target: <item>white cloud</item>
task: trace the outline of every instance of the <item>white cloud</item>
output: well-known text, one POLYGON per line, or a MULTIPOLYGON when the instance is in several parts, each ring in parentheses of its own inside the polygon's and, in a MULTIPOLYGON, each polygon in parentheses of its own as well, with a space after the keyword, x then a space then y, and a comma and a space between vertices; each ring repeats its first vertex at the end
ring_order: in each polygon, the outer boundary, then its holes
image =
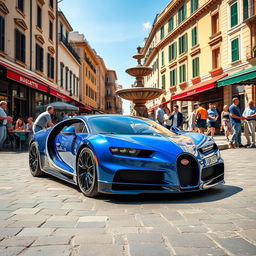
POLYGON ((147 22, 143 24, 143 26, 145 30, 149 30, 151 27, 151 23, 149 22, 147 22))

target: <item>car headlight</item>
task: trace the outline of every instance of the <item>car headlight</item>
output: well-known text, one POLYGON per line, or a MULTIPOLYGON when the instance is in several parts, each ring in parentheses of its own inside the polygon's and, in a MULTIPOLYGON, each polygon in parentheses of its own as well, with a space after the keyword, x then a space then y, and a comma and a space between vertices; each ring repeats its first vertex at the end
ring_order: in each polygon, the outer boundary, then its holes
POLYGON ((216 143, 210 143, 212 144, 208 144, 200 148, 199 149, 200 152, 204 154, 205 153, 209 152, 217 148, 217 147, 216 143))
POLYGON ((114 155, 120 155, 131 156, 148 157, 152 155, 153 151, 147 150, 143 150, 131 148, 114 147, 110 147, 110 152, 114 155))

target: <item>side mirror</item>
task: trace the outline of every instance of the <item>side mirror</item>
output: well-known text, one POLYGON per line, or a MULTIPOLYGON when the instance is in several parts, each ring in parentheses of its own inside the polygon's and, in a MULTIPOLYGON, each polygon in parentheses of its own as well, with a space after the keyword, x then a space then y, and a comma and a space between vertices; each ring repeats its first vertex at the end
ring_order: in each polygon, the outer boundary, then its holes
POLYGON ((172 132, 178 133, 180 130, 179 128, 175 127, 172 126, 171 129, 172 132))
POLYGON ((60 132, 60 134, 65 135, 71 135, 75 136, 76 135, 75 128, 73 126, 69 126, 71 127, 68 127, 64 129, 60 132))

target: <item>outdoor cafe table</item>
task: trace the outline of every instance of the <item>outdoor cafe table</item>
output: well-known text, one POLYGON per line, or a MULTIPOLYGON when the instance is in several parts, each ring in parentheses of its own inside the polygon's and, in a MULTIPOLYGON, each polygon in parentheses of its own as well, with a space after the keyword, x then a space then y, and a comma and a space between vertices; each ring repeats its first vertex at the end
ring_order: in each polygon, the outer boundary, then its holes
POLYGON ((14 131, 10 131, 7 133, 12 133, 17 135, 19 137, 19 150, 21 150, 21 138, 20 137, 23 135, 27 135, 34 132, 26 130, 12 130, 14 131))

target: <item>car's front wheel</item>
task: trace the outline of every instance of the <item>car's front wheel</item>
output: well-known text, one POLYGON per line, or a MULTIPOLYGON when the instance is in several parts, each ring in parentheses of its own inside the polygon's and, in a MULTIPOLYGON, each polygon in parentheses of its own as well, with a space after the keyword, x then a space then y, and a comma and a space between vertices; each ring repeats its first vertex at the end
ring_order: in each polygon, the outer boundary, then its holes
POLYGON ((44 175, 44 173, 40 168, 39 158, 39 154, 37 146, 38 145, 34 142, 32 142, 29 148, 29 165, 31 174, 35 177, 39 177, 44 175))
POLYGON ((80 152, 77 161, 77 182, 80 189, 82 193, 86 196, 90 197, 94 197, 98 195, 97 171, 97 170, 93 152, 88 148, 83 148, 80 152))

